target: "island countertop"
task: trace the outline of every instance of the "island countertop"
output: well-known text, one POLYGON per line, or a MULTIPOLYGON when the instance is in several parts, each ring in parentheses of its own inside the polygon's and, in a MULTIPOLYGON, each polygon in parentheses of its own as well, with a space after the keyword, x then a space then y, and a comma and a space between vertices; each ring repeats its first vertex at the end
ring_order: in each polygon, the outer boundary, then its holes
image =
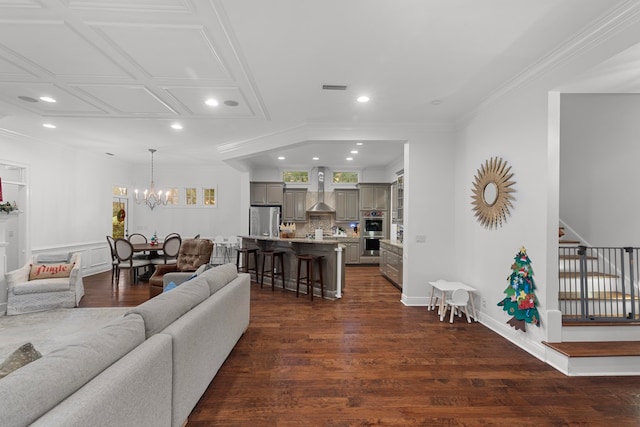
POLYGON ((322 240, 309 239, 300 237, 286 238, 263 236, 247 235, 243 235, 239 238, 246 239, 252 239, 260 241, 282 242, 299 243, 324 244, 329 245, 334 245, 340 243, 339 238, 326 238, 322 240))
MULTIPOLYGON (((258 248, 260 252, 266 250, 278 250, 284 253, 284 269, 285 283, 284 288, 295 292, 297 287, 298 261, 297 255, 306 254, 322 257, 321 263, 324 282, 324 296, 329 299, 340 298, 345 282, 345 260, 344 251, 345 247, 341 242, 341 237, 328 238, 320 240, 301 238, 286 238, 250 235, 241 235, 242 247, 258 248)), ((258 272, 265 284, 271 285, 269 272, 272 267, 267 265, 265 270, 264 257, 259 257, 258 272), (262 278, 263 268, 266 272, 262 278)), ((320 296, 319 283, 314 283, 314 296, 320 296)), ((276 288, 282 287, 279 276, 276 280, 276 288)), ((306 292, 306 286, 301 286, 300 293, 306 292)))

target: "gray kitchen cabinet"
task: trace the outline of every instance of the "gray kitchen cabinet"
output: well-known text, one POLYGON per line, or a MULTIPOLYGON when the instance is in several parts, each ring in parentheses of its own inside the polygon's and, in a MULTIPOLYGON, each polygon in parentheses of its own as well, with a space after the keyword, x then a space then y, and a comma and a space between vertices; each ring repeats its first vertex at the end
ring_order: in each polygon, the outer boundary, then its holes
POLYGON ((360 210, 389 210, 389 196, 390 184, 360 184, 359 187, 360 191, 359 195, 360 203, 360 210))
POLYGON ((380 273, 398 288, 402 290, 403 272, 403 249, 401 244, 395 244, 387 240, 381 240, 380 245, 380 273))
POLYGON ((293 222, 306 221, 306 201, 307 189, 286 189, 284 192, 284 196, 282 220, 284 222, 293 222))
POLYGON ((280 182, 250 182, 250 189, 251 205, 283 205, 283 193, 284 185, 280 182))
POLYGON ((360 264, 360 242, 345 242, 345 264, 360 264))
POLYGON ((392 223, 397 224, 403 224, 404 204, 404 179, 403 175, 399 175, 397 181, 391 184, 391 193, 392 215, 392 223))
POLYGON ((354 189, 352 190, 335 190, 336 215, 336 221, 359 221, 359 190, 354 189))

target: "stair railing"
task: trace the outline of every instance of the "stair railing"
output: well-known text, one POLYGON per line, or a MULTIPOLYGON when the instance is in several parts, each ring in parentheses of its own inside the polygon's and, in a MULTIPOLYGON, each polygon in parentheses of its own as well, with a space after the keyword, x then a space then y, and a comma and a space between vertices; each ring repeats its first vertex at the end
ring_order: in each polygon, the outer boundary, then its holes
POLYGON ((590 247, 580 246, 559 247, 560 262, 559 269, 559 306, 565 320, 592 322, 638 322, 640 311, 638 307, 638 285, 640 262, 640 248, 626 247, 590 247))

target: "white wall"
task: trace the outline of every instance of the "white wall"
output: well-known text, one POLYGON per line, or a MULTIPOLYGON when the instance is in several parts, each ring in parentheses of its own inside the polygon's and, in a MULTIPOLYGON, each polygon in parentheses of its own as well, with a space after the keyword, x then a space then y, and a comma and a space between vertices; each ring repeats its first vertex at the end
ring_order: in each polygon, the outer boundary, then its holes
POLYGON ((537 64, 538 68, 523 85, 511 82, 512 88, 501 96, 488 101, 463 123, 458 133, 456 142, 455 235, 456 270, 461 279, 478 288, 487 307, 482 307, 481 322, 542 359, 546 357, 541 341, 558 336, 557 331, 561 328, 560 319, 553 301, 557 300, 558 284, 558 263, 557 259, 559 203, 558 147, 555 135, 560 110, 550 92, 570 81, 577 75, 640 40, 640 27, 625 27, 619 32, 590 46, 591 50, 569 50, 573 55, 560 58, 552 56, 537 64), (485 160, 496 156, 504 159, 513 168, 515 184, 515 206, 506 224, 497 230, 486 230, 477 223, 471 210, 471 188, 476 171, 485 160), (542 323, 541 327, 528 327, 526 332, 517 331, 504 323, 511 318, 497 304, 503 297, 514 256, 522 246, 526 247, 534 271, 542 323))
POLYGON ((24 164, 28 170, 28 202, 19 208, 24 211, 19 219, 27 222, 26 254, 44 252, 83 251, 83 270, 85 274, 110 268, 110 258, 105 238, 106 234, 111 234, 111 191, 114 180, 130 180, 129 169, 123 161, 115 158, 74 149, 60 145, 53 147, 46 143, 16 136, 0 134, 0 151, 4 160, 24 164))
MULTIPOLYGON (((146 205, 130 203, 130 216, 129 233, 138 232, 150 237, 155 230, 160 238, 171 232, 177 232, 186 237, 192 237, 199 233, 203 237, 213 238, 217 235, 231 236, 241 234, 248 231, 248 191, 243 184, 244 174, 221 162, 214 162, 205 166, 177 166, 155 165, 154 170, 156 190, 168 187, 176 187, 184 191, 185 186, 198 188, 198 198, 202 195, 201 188, 217 188, 217 207, 211 207, 200 205, 193 207, 182 204, 175 206, 160 206, 151 211, 146 205)), ((131 188, 137 188, 141 191, 149 186, 150 178, 150 167, 136 169, 131 188)))
POLYGON ((454 156, 454 133, 449 128, 431 130, 421 135, 413 135, 405 146, 404 177, 404 206, 403 279, 402 300, 405 305, 427 305, 430 292, 428 282, 440 279, 460 280, 456 272, 457 255, 454 251, 455 222, 454 211, 456 198, 454 167, 456 160, 454 156))
POLYGON ((640 134, 640 94, 566 94, 561 97, 561 152, 560 218, 583 239, 584 243, 594 246, 640 246, 640 223, 637 219, 637 214, 640 210, 640 197, 637 189, 640 154, 640 145, 638 141, 640 134))
POLYGON ((155 172, 156 185, 217 187, 218 208, 177 208, 159 207, 151 212, 148 207, 133 203, 133 189, 137 186, 142 189, 148 187, 150 179, 150 165, 132 165, 121 159, 61 146, 51 147, 45 142, 0 134, 0 151, 2 159, 27 165, 29 172, 29 205, 23 207, 28 225, 27 249, 31 253, 71 251, 83 251, 83 269, 85 275, 110 269, 110 258, 105 236, 111 234, 112 185, 126 186, 130 189, 129 232, 141 231, 147 234, 157 231, 160 236, 173 230, 189 237, 198 233, 205 237, 212 237, 218 234, 233 235, 244 233, 248 228, 248 175, 237 171, 223 163, 213 163, 204 167, 178 166, 169 167, 156 165, 155 172))

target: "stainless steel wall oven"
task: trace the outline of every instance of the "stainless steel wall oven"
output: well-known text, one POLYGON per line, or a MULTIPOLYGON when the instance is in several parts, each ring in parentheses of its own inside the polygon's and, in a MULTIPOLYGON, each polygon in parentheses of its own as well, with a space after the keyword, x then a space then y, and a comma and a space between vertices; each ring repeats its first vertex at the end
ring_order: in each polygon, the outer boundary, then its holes
POLYGON ((361 255, 366 256, 379 256, 380 244, 380 239, 383 239, 387 235, 386 230, 386 220, 384 211, 361 211, 361 255))

